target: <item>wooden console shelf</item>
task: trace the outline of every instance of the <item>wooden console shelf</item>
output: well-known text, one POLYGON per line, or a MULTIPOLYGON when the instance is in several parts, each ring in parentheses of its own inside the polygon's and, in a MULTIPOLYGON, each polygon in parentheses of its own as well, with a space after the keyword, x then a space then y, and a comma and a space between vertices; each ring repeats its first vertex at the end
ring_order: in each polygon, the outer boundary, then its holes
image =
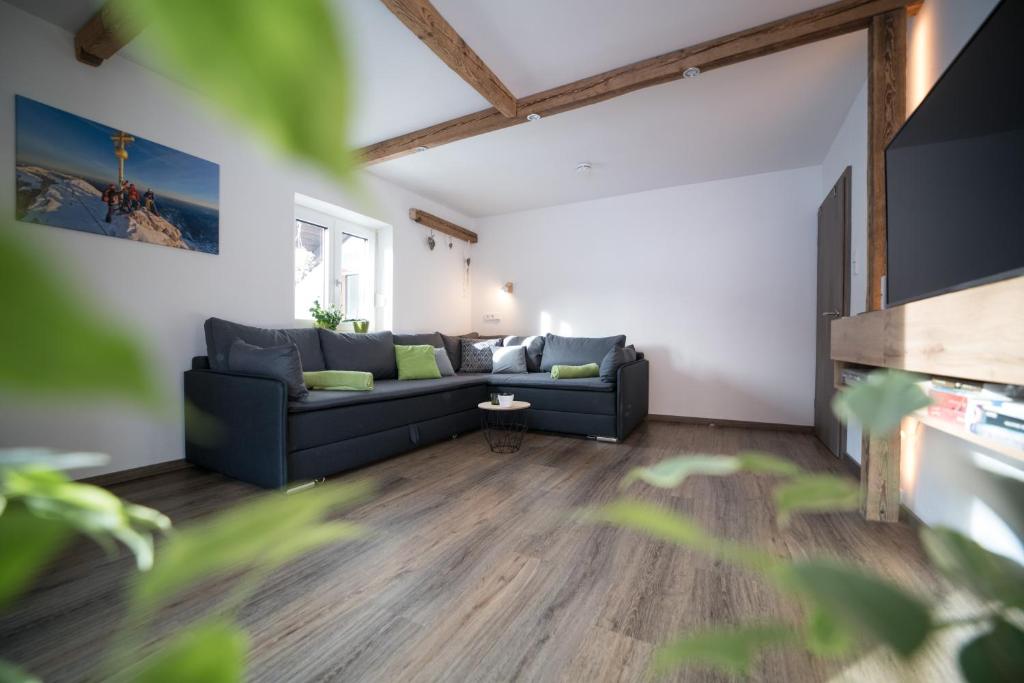
POLYGON ((831 332, 831 356, 833 360, 863 365, 901 369, 930 375, 1007 384, 1024 384, 1024 278, 1023 276, 852 317, 833 320, 831 332))
MULTIPOLYGON (((993 383, 1024 385, 1024 280, 1024 276, 833 321, 831 328, 831 357, 836 363, 836 378, 846 364, 906 370, 931 376, 993 383)), ((861 473, 862 511, 868 520, 897 521, 899 514, 899 478, 902 443, 897 433, 883 437, 867 436, 863 440, 861 473)), ((920 413, 905 422, 904 433, 916 428, 911 421, 946 432, 1009 457, 1024 461, 1024 452, 1011 446, 975 434, 965 429, 920 413)))

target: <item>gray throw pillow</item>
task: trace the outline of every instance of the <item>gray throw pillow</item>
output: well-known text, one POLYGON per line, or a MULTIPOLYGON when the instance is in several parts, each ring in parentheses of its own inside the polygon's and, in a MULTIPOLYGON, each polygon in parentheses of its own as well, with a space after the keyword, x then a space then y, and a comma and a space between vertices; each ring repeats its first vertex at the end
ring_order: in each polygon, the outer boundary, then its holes
POLYGON ((527 364, 526 347, 521 345, 508 347, 504 346, 494 348, 492 356, 492 374, 523 374, 528 372, 527 364))
POLYGON ((591 363, 601 364, 605 356, 613 346, 624 346, 626 337, 622 335, 601 338, 569 337, 547 334, 545 338, 540 370, 548 373, 554 365, 583 365, 591 363))
POLYGON ((326 363, 327 369, 363 371, 372 373, 375 379, 394 379, 397 375, 397 369, 392 332, 388 331, 369 333, 343 333, 320 329, 320 339, 326 363))
POLYGON ((503 341, 502 346, 522 346, 526 347, 526 360, 528 372, 539 372, 541 368, 541 364, 545 338, 539 335, 531 336, 507 336, 503 341))
POLYGON ((461 339, 461 363, 460 372, 491 372, 493 363, 493 350, 499 345, 500 339, 461 339))
POLYGON ((258 328, 212 317, 205 321, 204 328, 210 367, 215 370, 228 370, 228 355, 232 344, 238 340, 263 348, 296 343, 304 371, 316 371, 326 369, 317 331, 313 328, 281 329, 258 328))
POLYGON ((613 383, 617 381, 617 372, 619 367, 623 364, 637 360, 637 355, 634 346, 630 345, 625 347, 616 345, 611 348, 605 356, 600 365, 600 377, 603 382, 613 383))
POLYGON ((274 378, 282 380, 287 384, 288 397, 292 400, 302 400, 307 398, 309 392, 304 382, 298 348, 294 343, 278 346, 262 348, 237 339, 231 346, 228 355, 228 369, 233 372, 274 378))
POLYGON ((444 348, 435 348, 434 351, 435 359, 440 373, 442 377, 456 375, 450 360, 446 351, 444 348))
POLYGON ((454 370, 458 372, 461 366, 461 339, 466 338, 479 338, 478 332, 471 332, 461 335, 452 336, 439 333, 454 370))

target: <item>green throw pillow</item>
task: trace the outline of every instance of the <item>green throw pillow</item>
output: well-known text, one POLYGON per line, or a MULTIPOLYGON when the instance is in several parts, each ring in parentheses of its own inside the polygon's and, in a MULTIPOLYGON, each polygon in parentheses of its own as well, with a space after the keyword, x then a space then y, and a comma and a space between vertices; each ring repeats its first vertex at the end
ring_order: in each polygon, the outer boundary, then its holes
POLYGON ((374 389, 374 381, 372 373, 359 371, 323 370, 325 371, 303 372, 303 379, 308 389, 342 391, 366 391, 374 389))
POLYGON ((569 379, 598 377, 600 373, 600 369, 597 363, 590 363, 583 365, 554 365, 551 370, 551 377, 554 379, 569 379))
POLYGON ((433 346, 427 345, 394 345, 399 380, 436 379, 441 377, 436 360, 433 346))

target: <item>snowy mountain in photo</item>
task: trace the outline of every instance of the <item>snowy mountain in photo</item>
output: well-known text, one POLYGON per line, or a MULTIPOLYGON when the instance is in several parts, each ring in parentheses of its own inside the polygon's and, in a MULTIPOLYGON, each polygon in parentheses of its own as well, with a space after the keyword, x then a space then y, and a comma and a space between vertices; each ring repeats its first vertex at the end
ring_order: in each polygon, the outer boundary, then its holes
POLYGON ((17 165, 17 218, 22 221, 56 226, 165 246, 216 253, 216 234, 211 240, 183 232, 190 219, 202 221, 203 217, 199 208, 179 202, 157 200, 158 215, 143 209, 137 209, 128 213, 113 212, 110 224, 105 221, 108 209, 101 192, 94 183, 73 175, 33 165, 17 165))

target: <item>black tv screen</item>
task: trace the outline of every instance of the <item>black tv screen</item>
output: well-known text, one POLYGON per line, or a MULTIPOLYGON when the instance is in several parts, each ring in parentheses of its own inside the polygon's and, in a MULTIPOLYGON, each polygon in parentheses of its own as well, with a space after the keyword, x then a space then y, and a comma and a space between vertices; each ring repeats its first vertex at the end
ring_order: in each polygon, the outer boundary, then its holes
POLYGON ((893 305, 1024 273, 1024 0, 1005 0, 999 4, 890 143, 885 153, 887 204, 887 304, 893 305))

